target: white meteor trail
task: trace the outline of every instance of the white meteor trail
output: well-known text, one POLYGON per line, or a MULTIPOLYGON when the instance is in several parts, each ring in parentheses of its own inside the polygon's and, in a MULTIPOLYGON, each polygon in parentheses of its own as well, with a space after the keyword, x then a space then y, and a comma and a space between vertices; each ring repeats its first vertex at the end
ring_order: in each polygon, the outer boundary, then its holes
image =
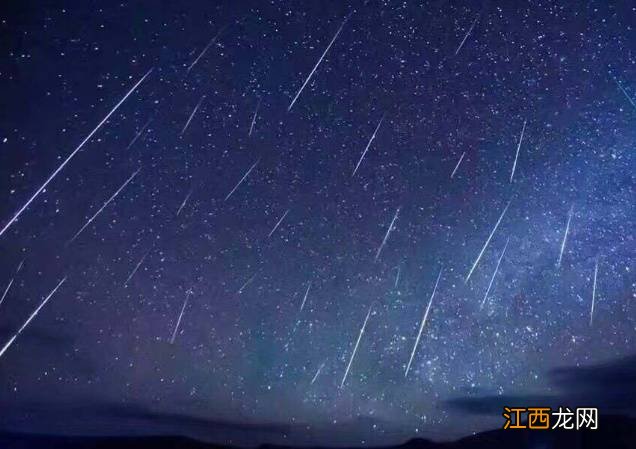
POLYGON ((352 178, 355 175, 363 160, 371 145, 374 140, 381 125, 384 119, 385 115, 383 115, 376 127, 361 156, 352 174, 352 178))
POLYGON ((499 267, 504 255, 509 242, 509 237, 507 240, 500 256, 498 259, 494 272, 490 280, 488 287, 481 304, 480 307, 482 309, 485 304, 487 299, 495 278, 498 272, 499 267))
POLYGON ((94 219, 107 207, 109 203, 113 201, 121 192, 134 178, 139 172, 142 168, 138 168, 119 188, 103 205, 76 233, 67 243, 67 245, 73 242, 94 219))
POLYGON ((375 257, 375 261, 377 261, 383 248, 385 245, 388 239, 389 235, 393 229, 394 225, 399 213, 400 207, 398 207, 393 218, 387 231, 381 244, 376 253, 375 257))
POLYGON ((474 20, 466 34, 456 50, 455 55, 457 55, 463 46, 467 39, 471 33, 478 20, 479 16, 479 14, 474 20))
POLYGON ((189 73, 190 71, 199 61, 216 41, 220 35, 227 27, 227 25, 223 27, 218 31, 218 32, 208 43, 193 62, 191 63, 186 72, 189 73))
POLYGON ((174 344, 179 327, 186 307, 188 302, 189 293, 186 293, 186 296, 182 307, 176 324, 172 335, 170 340, 170 344, 174 344))
POLYGON ((562 241, 561 245, 560 252, 557 264, 558 269, 561 265, 562 259, 569 231, 571 219, 573 214, 573 207, 575 206, 571 206, 568 216, 566 227, 562 241))
POLYGON ((263 98, 260 98, 255 109, 252 119, 250 127, 248 134, 248 136, 251 136, 257 118, 258 110, 259 110, 262 99, 263 98))
POLYGON ((326 48, 316 64, 315 65, 290 104, 287 111, 290 111, 307 84, 320 64, 335 41, 349 18, 348 15, 343 21, 327 47, 326 48))
POLYGON ((250 277, 243 285, 238 291, 238 294, 242 294, 243 290, 252 282, 255 277, 256 277, 257 273, 256 273, 250 277))
POLYGON ((194 109, 192 111, 181 132, 180 135, 183 135, 189 126, 193 118, 200 107, 205 98, 205 94, 204 96, 203 94, 199 101, 196 105, 194 109))
POLYGON ((311 287, 311 281, 308 285, 300 308, 300 311, 301 313, 305 305, 308 295, 309 292, 311 287))
POLYGON ((15 272, 13 277, 10 280, 7 286, 4 291, 3 295, 0 299, 0 305, 2 304, 9 291, 11 287, 14 282, 15 276, 19 273, 22 268, 24 263, 24 258, 19 264, 15 272))
POLYGON ((356 354, 359 344, 364 332, 369 318, 372 310, 372 308, 370 307, 362 326, 355 345, 351 356, 342 380, 340 386, 341 389, 345 383, 352 363, 356 354))
POLYGON ((67 277, 64 277, 57 285, 48 295, 43 301, 40 305, 30 316, 27 320, 22 326, 5 345, 0 351, 0 359, 3 355, 16 339, 24 330, 40 311, 49 300, 55 293, 58 289, 65 281, 67 277))
POLYGON ((152 121, 152 118, 146 122, 132 140, 127 147, 127 149, 130 149, 143 133, 152 121))
POLYGON ((178 217, 182 210, 185 206, 193 191, 194 190, 190 190, 188 194, 186 196, 184 200, 178 209, 176 216, 178 217))
POLYGON ((289 208, 281 217, 273 228, 268 235, 268 238, 272 236, 272 235, 277 229, 285 218, 289 211, 289 208))
POLYGON ((452 179, 457 171, 466 153, 467 152, 463 152, 452 173, 450 177, 452 179))
POLYGON ((227 201, 230 197, 237 189, 241 184, 249 175, 254 168, 255 168, 258 163, 260 159, 259 159, 252 165, 240 180, 236 185, 225 198, 224 202, 225 201, 227 201))
POLYGON ((129 275, 124 284, 124 287, 128 287, 127 286, 130 281, 134 276, 145 260, 145 259, 152 249, 152 247, 150 251, 149 249, 142 257, 129 275))
POLYGON ((520 137, 519 139, 515 157, 512 169, 510 179, 510 183, 511 181, 512 183, 515 172, 520 149, 524 135, 527 120, 524 120, 524 122, 520 137))
POLYGON ((410 358, 405 371, 405 378, 407 377, 415 354, 422 334, 423 330, 425 326, 437 287, 441 276, 443 267, 441 267, 431 296, 420 325, 418 333, 411 353, 410 358))
POLYGON ((61 171, 68 163, 82 148, 124 102, 137 88, 146 78, 152 71, 152 67, 124 96, 110 111, 67 158, 58 167, 30 198, 15 214, 0 231, 0 236, 2 236, 11 225, 16 222, 20 216, 37 197, 41 192, 45 190, 47 186, 61 171))
POLYGON ((10 289, 14 281, 14 278, 11 278, 6 288, 5 289, 3 294, 1 298, 0 299, 0 305, 2 304, 10 289))
POLYGON ((396 288, 397 289, 400 276, 401 267, 399 266, 398 265, 395 281, 394 288, 396 288))
POLYGON ((312 386, 317 379, 319 375, 325 364, 325 362, 323 362, 318 369, 315 374, 310 383, 312 386))
POLYGON ((590 314, 590 318, 589 325, 592 326, 593 321, 593 317, 595 305, 596 288, 597 284, 598 264, 598 260, 597 258, 595 265, 594 276, 593 281, 592 300, 590 314))
POLYGON ((507 204, 498 220, 481 250, 479 254, 471 268, 466 278, 465 277, 465 282, 469 282, 468 281, 479 262, 482 256, 488 245, 495 233, 507 210, 511 202, 509 201, 507 204))
POLYGON ((636 103, 632 98, 622 86, 619 82, 614 76, 613 78, 614 80, 617 85, 621 91, 633 107, 636 109, 636 103))

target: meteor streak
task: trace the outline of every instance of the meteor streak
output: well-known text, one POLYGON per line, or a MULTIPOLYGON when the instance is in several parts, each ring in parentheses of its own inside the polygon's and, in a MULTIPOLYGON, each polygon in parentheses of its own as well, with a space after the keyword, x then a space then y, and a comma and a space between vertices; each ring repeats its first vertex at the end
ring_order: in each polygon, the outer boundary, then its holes
POLYGON ((0 351, 0 359, 3 355, 13 343, 16 339, 24 330, 40 311, 49 300, 55 293, 58 289, 65 281, 67 277, 64 277, 57 285, 48 295, 39 306, 35 310, 21 327, 5 345, 0 351))
POLYGON ((311 287, 311 281, 308 285, 308 286, 303 299, 300 310, 302 312, 303 309, 305 305, 308 295, 309 291, 311 287))
POLYGON ((560 250, 560 252, 557 264, 557 268, 561 266, 561 263, 569 231, 571 219, 573 214, 573 208, 574 206, 572 205, 569 212, 565 230, 560 250))
POLYGON ((363 160, 371 145, 376 136, 377 133, 384 119, 385 115, 383 115, 376 127, 361 156, 352 174, 352 178, 356 173, 363 160))
POLYGON ((596 288, 597 284, 598 264, 598 259, 597 259, 595 264, 595 268, 593 281, 592 300, 590 314, 590 318, 589 325, 592 326, 593 321, 593 317, 595 305, 596 288))
POLYGON ((145 259, 152 249, 152 247, 150 251, 149 249, 142 257, 129 275, 127 279, 124 284, 124 287, 128 287, 127 286, 130 281, 134 276, 140 267, 143 263, 145 259))
POLYGON ((11 278, 1 298, 0 299, 0 305, 2 304, 10 289, 14 281, 14 278, 11 278))
POLYGON ((130 149, 138 139, 143 133, 151 122, 152 122, 152 118, 151 118, 144 124, 140 130, 135 136, 132 140, 127 147, 127 149, 130 149))
POLYGON ((197 104, 191 113, 189 117, 180 134, 183 135, 189 126, 194 116, 200 107, 205 98, 205 95, 202 95, 202 96, 197 104))
POLYGON ((317 379, 319 375, 325 364, 324 362, 323 362, 318 369, 313 378, 310 384, 311 385, 315 384, 314 383, 317 379))
POLYGON ((272 235, 280 225, 288 213, 289 212, 289 208, 282 216, 271 231, 270 232, 268 236, 268 238, 272 236, 272 235))
POLYGON ((441 276, 443 267, 441 267, 433 291, 421 322, 417 336, 411 353, 410 358, 405 371, 405 378, 407 377, 415 354, 426 322, 439 281, 441 276))
POLYGON ((250 277, 243 285, 240 289, 239 288, 238 294, 242 294, 243 290, 252 282, 255 277, 256 277, 257 273, 256 273, 250 277))
POLYGON ((15 214, 0 231, 0 238, 12 224, 15 223, 20 216, 37 197, 68 163, 103 125, 112 115, 149 75, 153 69, 151 68, 124 96, 110 111, 67 158, 61 164, 38 189, 30 198, 15 214))
POLYGON ((198 62, 205 54, 208 50, 216 41, 220 35, 227 27, 227 25, 223 27, 217 32, 217 33, 208 43, 197 57, 191 64, 187 69, 187 73, 191 72, 190 71, 198 62))
POLYGON ((290 111, 300 95, 303 90, 324 58, 331 47, 337 38, 350 16, 349 14, 343 21, 337 31, 328 45, 308 76, 305 81, 288 107, 288 111, 290 111))
POLYGON ((241 184, 249 175, 254 168, 255 168, 258 163, 260 159, 259 159, 251 166, 241 179, 225 198, 224 202, 225 201, 227 201, 230 197, 237 189, 241 184))
POLYGON ((355 345, 353 351, 342 380, 340 386, 341 389, 345 382, 349 372, 350 368, 355 356, 361 339, 365 330, 366 325, 370 316, 372 308, 370 307, 362 326, 355 345))
POLYGON ((464 152, 463 152, 452 173, 450 177, 452 179, 457 171, 466 153, 464 152))
POLYGON ((474 27, 478 20, 479 16, 479 14, 474 20, 468 31, 464 37, 460 44, 456 50, 455 55, 457 55, 463 46, 465 42, 471 33, 474 27))
POLYGON ((378 249, 375 257, 375 261, 377 261, 383 248, 386 243, 388 239, 389 235, 393 229, 394 224, 398 216, 399 211, 401 207, 398 207, 382 242, 382 243, 378 249))
POLYGON ((176 324, 172 335, 170 340, 170 344, 174 344, 175 339, 182 319, 184 312, 188 302, 188 293, 186 293, 186 296, 182 307, 176 324))
POLYGON ((132 174, 119 188, 103 205, 80 229, 67 243, 67 245, 73 242, 83 231, 108 205, 111 202, 116 198, 119 194, 133 179, 139 172, 142 169, 140 168, 132 174))
POLYGON ((0 305, 2 304, 10 289, 14 281, 15 277, 20 271, 22 269, 24 262, 24 258, 19 264, 14 274, 14 275, 9 282, 1 298, 0 299, 0 305))
POLYGON ((480 307, 481 309, 485 305, 487 298, 493 284, 494 280, 496 276, 501 262, 504 256, 507 247, 509 242, 509 239, 507 239, 506 243, 498 260, 496 265, 495 270, 490 280, 488 287, 481 304, 480 307))
POLYGON ((636 109, 636 104, 629 94, 627 92, 615 77, 612 76, 615 82, 621 91, 633 107, 636 109))
POLYGON ((248 134, 248 136, 251 136, 257 117, 257 115, 262 99, 261 97, 258 102, 255 110, 253 116, 248 134))
POLYGON ((186 204, 193 191, 194 190, 190 190, 188 194, 186 196, 184 200, 180 206, 177 212, 176 216, 179 216, 180 213, 186 204))
POLYGON ((520 149, 524 134, 527 120, 524 120, 524 122, 521 134, 519 140, 514 161, 510 178, 510 182, 512 182, 514 176, 520 149))
POLYGON ((480 260, 484 252, 503 218, 511 202, 509 201, 503 211, 485 243, 478 256, 471 268, 466 278, 465 277, 465 282, 469 282, 468 281, 480 260))

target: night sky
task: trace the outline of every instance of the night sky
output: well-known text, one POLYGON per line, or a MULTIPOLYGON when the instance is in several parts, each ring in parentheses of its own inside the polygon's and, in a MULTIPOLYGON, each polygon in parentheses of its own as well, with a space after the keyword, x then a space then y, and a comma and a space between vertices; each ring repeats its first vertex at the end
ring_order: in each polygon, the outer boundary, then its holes
POLYGON ((458 2, 222 1, 155 2, 39 1, 4 1, 0 7, 0 294, 0 430, 77 434, 180 434, 232 444, 388 444, 419 436, 443 441, 503 425, 501 416, 468 414, 449 405, 454 399, 558 394, 547 375, 552 369, 606 363, 633 354, 636 343, 635 265, 636 7, 633 2, 458 2), (57 285, 58 289, 21 332, 22 327, 57 285))

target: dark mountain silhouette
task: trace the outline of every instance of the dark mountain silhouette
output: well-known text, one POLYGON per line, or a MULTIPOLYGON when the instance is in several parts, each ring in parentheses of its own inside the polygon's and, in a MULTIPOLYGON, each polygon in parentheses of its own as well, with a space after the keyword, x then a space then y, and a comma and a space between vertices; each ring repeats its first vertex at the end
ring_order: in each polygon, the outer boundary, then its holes
MULTIPOLYGON (((400 445, 386 447, 386 449, 484 449, 489 448, 536 449, 636 449, 636 419, 623 416, 608 416, 603 416, 597 431, 535 431, 493 430, 480 433, 451 442, 438 443, 422 439, 414 439, 400 445)), ((111 437, 67 436, 3 433, 0 437, 0 449, 231 449, 230 446, 200 442, 189 438, 173 436, 138 437, 111 437)), ((295 446, 261 445, 259 449, 291 449, 295 446)))

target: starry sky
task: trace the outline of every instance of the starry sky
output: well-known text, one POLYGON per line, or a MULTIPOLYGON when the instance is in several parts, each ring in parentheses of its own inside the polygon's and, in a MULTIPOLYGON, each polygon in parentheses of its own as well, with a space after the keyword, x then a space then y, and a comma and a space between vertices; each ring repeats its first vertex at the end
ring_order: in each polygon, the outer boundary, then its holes
POLYGON ((4 2, 0 8, 0 227, 0 347, 0 430, 82 434, 176 433, 231 444, 393 444, 414 437, 448 440, 502 425, 502 416, 470 413, 452 406, 452 401, 484 397, 504 398, 559 395, 549 375, 553 369, 610 363, 633 354, 636 341, 634 210, 636 118, 636 6, 630 2, 501 1, 465 2, 220 1, 158 2, 36 1, 4 2))

